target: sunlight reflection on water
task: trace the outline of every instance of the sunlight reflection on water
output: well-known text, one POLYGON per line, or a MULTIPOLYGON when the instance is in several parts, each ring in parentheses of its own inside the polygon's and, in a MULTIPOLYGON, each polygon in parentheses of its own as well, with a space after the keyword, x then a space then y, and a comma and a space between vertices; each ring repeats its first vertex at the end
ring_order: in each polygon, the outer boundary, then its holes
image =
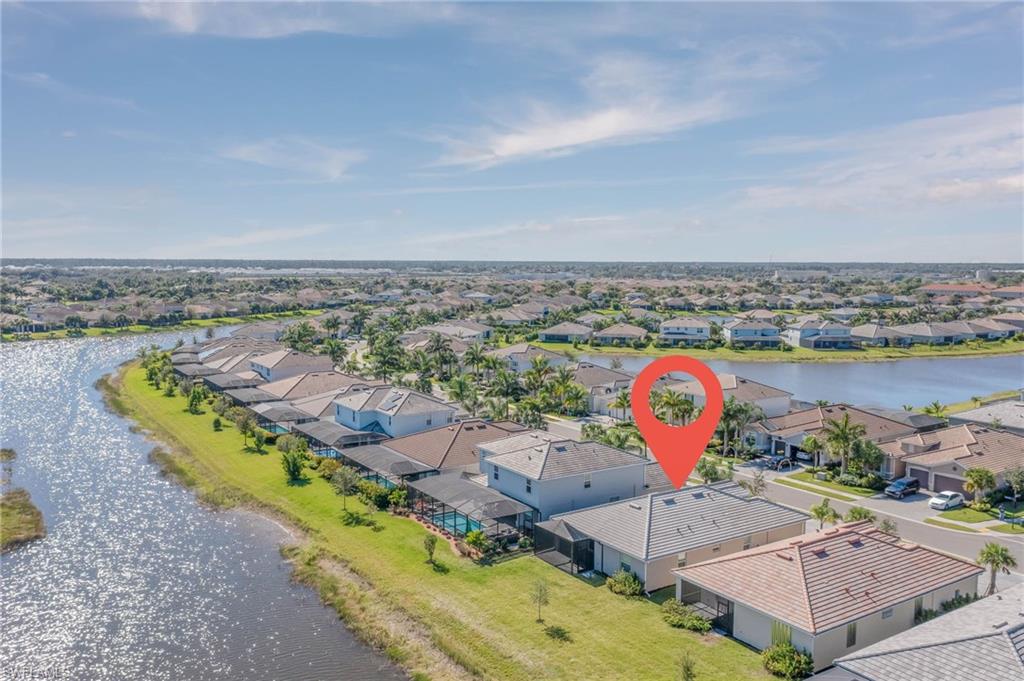
POLYGON ((28 489, 45 516, 48 537, 0 558, 0 656, 9 678, 154 679, 403 679, 385 659, 360 644, 308 590, 289 583, 289 569, 276 552, 286 533, 272 522, 243 512, 207 512, 187 491, 162 478, 146 458, 153 445, 129 431, 129 423, 106 411, 92 383, 148 343, 172 344, 182 334, 6 344, 0 345, 0 442, 17 450, 12 483, 28 489))

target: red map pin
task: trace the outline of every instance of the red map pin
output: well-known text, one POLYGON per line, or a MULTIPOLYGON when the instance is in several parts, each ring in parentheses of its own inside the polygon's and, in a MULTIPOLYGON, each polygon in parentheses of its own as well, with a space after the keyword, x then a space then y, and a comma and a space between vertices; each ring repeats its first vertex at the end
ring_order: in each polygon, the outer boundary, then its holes
POLYGON ((677 489, 684 485, 713 435, 721 417, 723 406, 723 392, 716 375, 708 366, 696 359, 682 355, 672 355, 657 359, 644 368, 636 378, 631 395, 632 412, 638 428, 669 479, 677 489), (705 395, 705 404, 701 414, 694 422, 681 426, 664 424, 652 411, 649 404, 650 392, 656 380, 671 372, 683 372, 693 377, 702 385, 705 395))

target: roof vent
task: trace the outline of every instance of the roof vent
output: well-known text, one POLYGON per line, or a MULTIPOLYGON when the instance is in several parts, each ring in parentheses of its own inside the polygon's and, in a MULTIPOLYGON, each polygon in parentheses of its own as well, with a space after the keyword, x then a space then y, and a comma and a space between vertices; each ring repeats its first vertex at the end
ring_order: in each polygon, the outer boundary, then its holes
POLYGON ((787 554, 781 553, 775 553, 776 556, 784 560, 791 562, 793 561, 793 557, 787 554))
POLYGON ((994 629, 999 629, 1008 625, 1008 621, 1003 621, 1003 622, 996 624, 992 625, 994 629))
POLYGON ((637 503, 631 502, 630 504, 629 502, 629 507, 636 510, 640 510, 643 508, 637 503))

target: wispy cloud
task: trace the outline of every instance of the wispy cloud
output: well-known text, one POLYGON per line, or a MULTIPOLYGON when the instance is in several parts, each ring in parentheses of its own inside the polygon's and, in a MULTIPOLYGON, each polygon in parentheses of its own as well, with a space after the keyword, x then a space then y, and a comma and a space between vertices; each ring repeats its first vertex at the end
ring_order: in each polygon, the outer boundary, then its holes
POLYGON ((944 43, 969 39, 1009 29, 1021 34, 1022 7, 1017 3, 990 4, 978 3, 908 3, 907 8, 910 13, 910 28, 884 41, 885 46, 894 49, 912 49, 929 47, 944 43))
POLYGON ((63 99, 77 101, 84 101, 109 105, 115 107, 136 110, 141 109, 132 99, 97 94, 65 83, 44 72, 32 72, 30 73, 10 73, 4 74, 20 83, 45 91, 63 99))
POLYGON ((761 154, 814 154, 828 159, 806 165, 791 183, 753 186, 747 192, 748 200, 761 207, 770 208, 793 207, 850 210, 865 210, 880 206, 910 206, 922 202, 1021 199, 1020 179, 1024 166, 1024 107, 1011 105, 952 115, 918 119, 881 128, 833 136, 771 139, 752 145, 751 152, 761 154))
POLYGON ((220 150, 219 154, 222 158, 256 164, 266 167, 297 173, 324 181, 335 182, 344 179, 349 169, 366 158, 365 154, 359 150, 336 148, 311 139, 299 136, 283 136, 235 145, 220 150))

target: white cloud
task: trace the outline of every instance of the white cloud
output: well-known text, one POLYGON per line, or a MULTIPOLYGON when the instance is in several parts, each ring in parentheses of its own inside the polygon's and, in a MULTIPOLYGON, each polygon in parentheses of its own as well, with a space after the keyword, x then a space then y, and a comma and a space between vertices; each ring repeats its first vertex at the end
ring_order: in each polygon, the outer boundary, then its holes
POLYGON ((342 180, 353 165, 365 160, 366 155, 358 150, 335 148, 302 136, 282 136, 237 145, 220 150, 219 155, 226 159, 252 163, 266 167, 289 171, 331 182, 342 180))
POLYGON ((893 207, 912 207, 921 202, 940 202, 1021 198, 1021 174, 1024 167, 1024 107, 1011 105, 959 114, 919 119, 870 130, 827 137, 779 138, 763 141, 751 147, 753 154, 815 154, 826 158, 797 170, 792 181, 751 187, 746 194, 750 202, 762 208, 813 208, 866 211, 882 205, 893 207))

